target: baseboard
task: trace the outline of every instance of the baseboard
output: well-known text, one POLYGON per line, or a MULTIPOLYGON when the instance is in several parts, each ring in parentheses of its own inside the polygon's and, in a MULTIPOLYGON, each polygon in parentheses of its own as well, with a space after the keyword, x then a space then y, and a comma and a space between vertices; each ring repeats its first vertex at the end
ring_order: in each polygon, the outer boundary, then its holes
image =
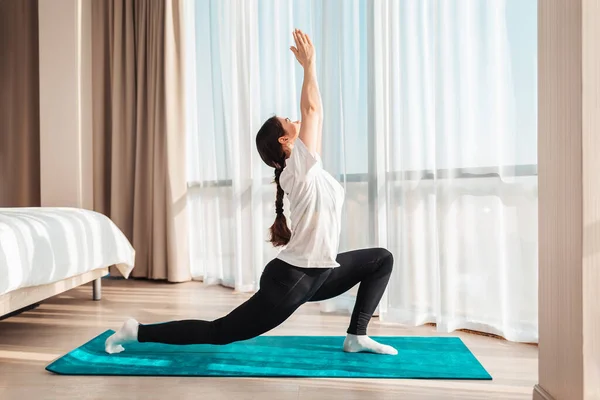
POLYGON ((533 400, 554 400, 554 398, 548 393, 538 384, 537 383, 534 387, 533 396, 533 400))

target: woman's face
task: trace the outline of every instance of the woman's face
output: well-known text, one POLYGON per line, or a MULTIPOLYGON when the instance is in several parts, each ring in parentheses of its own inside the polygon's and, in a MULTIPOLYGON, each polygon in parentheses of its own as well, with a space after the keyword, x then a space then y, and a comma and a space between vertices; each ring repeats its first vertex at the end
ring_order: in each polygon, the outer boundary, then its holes
POLYGON ((296 121, 292 122, 289 118, 278 117, 281 124, 285 131, 285 135, 279 139, 280 143, 283 145, 289 145, 287 146, 293 145, 299 134, 301 125, 300 121, 296 121))

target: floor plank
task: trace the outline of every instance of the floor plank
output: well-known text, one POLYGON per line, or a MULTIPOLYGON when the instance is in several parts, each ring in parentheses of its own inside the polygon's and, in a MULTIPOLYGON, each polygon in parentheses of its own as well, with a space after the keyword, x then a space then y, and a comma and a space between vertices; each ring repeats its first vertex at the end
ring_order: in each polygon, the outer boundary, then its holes
MULTIPOLYGON (((405 399, 532 399, 532 387, 537 381, 537 346, 517 344, 489 337, 460 332, 450 335, 460 337, 495 379, 491 381, 333 379, 196 378, 100 377, 56 376, 43 370, 48 363, 107 329, 117 329, 125 318, 131 316, 144 323, 153 323, 171 319, 192 318, 212 319, 223 315, 247 298, 247 294, 233 294, 230 290, 219 287, 207 287, 198 282, 175 284, 140 281, 104 280, 102 302, 91 301, 91 286, 77 288, 48 300, 35 309, 0 322, 0 398, 4 400, 43 399, 205 399, 316 400, 320 399, 341 400, 366 399, 372 400, 405 399)), ((304 306, 285 323, 268 334, 275 335, 343 335, 349 319, 344 315, 322 314, 313 303, 304 306)), ((439 335, 432 326, 412 328, 383 324, 373 319, 369 329, 371 335, 439 335)))

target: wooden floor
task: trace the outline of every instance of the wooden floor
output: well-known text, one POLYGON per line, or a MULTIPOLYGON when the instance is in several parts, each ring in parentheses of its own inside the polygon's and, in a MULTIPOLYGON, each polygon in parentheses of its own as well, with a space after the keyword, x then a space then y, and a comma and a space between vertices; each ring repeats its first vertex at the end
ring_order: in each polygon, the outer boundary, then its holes
MULTIPOLYGON (((88 377, 56 376, 45 371, 44 367, 51 361, 87 341, 104 330, 118 328, 125 318, 131 316, 144 323, 183 318, 213 319, 226 313, 247 297, 219 287, 205 287, 200 283, 172 284, 137 281, 104 280, 103 299, 98 302, 91 301, 91 286, 81 287, 46 301, 38 308, 0 322, 0 400, 54 399, 214 399, 305 400, 400 399, 532 399, 532 387, 537 381, 537 346, 510 343, 497 339, 465 333, 458 334, 493 377, 494 381, 386 380, 340 379, 272 379, 115 377, 88 377)), ((316 306, 310 304, 303 307, 285 323, 269 334, 290 335, 344 335, 348 316, 321 314, 316 306)), ((433 327, 406 328, 383 325, 373 319, 368 332, 372 335, 437 335, 433 327)))

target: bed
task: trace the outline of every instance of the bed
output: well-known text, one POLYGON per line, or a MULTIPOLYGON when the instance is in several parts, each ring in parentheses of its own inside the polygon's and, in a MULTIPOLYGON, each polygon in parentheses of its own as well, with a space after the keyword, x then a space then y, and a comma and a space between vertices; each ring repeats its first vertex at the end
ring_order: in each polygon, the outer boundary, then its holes
POLYGON ((108 275, 108 268, 114 265, 124 277, 128 278, 134 266, 135 252, 129 241, 116 225, 107 216, 91 211, 73 208, 45 208, 0 208, 0 317, 24 308, 81 285, 93 282, 93 300, 101 300, 101 277, 108 275))

